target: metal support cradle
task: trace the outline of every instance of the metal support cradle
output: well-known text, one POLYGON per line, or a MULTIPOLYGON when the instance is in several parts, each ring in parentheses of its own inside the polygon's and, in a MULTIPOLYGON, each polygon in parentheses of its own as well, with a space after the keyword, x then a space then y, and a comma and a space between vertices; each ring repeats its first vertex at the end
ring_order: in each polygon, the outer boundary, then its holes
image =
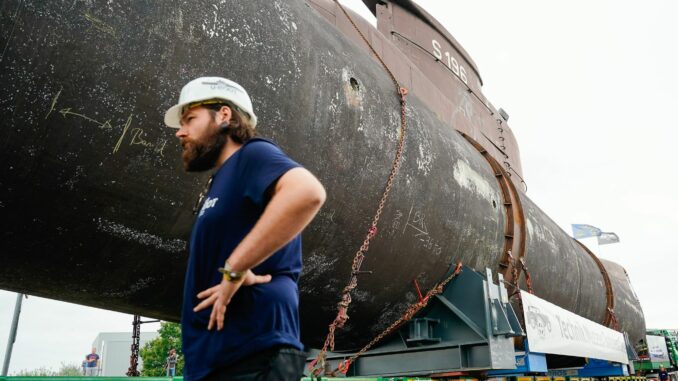
MULTIPOLYGON (((495 369, 515 369, 515 356, 513 337, 525 336, 510 302, 501 274, 497 274, 498 282, 493 282, 493 272, 487 268, 484 274, 465 266, 456 280, 452 282, 409 322, 382 343, 355 360, 348 371, 347 376, 411 376, 444 374, 450 372, 495 369)), ((328 353, 327 362, 333 367, 352 354, 328 353)))

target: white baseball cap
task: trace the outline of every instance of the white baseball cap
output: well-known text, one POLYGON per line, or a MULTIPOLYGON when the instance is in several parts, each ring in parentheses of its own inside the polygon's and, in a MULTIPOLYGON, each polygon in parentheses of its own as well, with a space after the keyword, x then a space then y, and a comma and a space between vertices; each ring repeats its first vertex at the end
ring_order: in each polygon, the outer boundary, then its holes
POLYGON ((245 89, 237 83, 228 79, 220 77, 201 77, 191 81, 182 88, 178 103, 167 110, 165 114, 164 121, 167 126, 173 128, 181 128, 180 120, 185 107, 217 102, 208 102, 214 100, 224 100, 234 105, 238 110, 248 115, 251 121, 252 127, 256 127, 257 122, 257 118, 253 111, 251 99, 245 89))

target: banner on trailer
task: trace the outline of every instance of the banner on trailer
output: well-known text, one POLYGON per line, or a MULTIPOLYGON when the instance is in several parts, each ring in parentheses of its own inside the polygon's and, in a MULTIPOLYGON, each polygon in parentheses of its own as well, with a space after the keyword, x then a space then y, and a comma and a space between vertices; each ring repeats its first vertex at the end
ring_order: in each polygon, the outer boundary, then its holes
POLYGON ((651 361, 654 362, 668 362, 670 361, 668 352, 666 344, 666 339, 662 336, 646 335, 646 341, 648 349, 648 353, 651 361))
POLYGON ((566 355, 599 359, 628 364, 628 358, 623 334, 584 318, 526 292, 522 290, 521 294, 530 352, 566 355))

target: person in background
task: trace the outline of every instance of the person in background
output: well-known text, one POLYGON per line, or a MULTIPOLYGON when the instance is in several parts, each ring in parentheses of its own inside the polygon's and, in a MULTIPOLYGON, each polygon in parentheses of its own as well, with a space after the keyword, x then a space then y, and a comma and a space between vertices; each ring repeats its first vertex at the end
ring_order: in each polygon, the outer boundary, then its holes
POLYGON ((659 378, 660 381, 668 381, 669 377, 668 373, 665 368, 665 367, 662 366, 658 374, 659 378))
POLYGON ((100 362, 100 358, 98 354, 96 354, 96 347, 92 347, 91 353, 85 356, 85 360, 86 364, 85 369, 85 376, 97 376, 98 371, 100 362))
POLYGON ((176 371, 177 357, 176 351, 173 347, 169 351, 168 356, 166 359, 166 376, 169 377, 173 377, 176 375, 176 371))

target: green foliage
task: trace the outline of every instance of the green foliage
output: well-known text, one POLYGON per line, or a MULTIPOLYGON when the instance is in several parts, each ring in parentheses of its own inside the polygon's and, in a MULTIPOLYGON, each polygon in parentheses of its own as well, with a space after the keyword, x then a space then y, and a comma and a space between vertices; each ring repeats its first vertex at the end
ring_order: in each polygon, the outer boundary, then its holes
POLYGON ((61 367, 57 375, 58 376, 81 376, 82 374, 82 369, 81 365, 74 363, 69 364, 61 363, 61 367))
POLYGON ((42 367, 31 370, 24 369, 15 374, 15 376, 33 377, 48 376, 46 377, 65 376, 81 376, 82 374, 81 367, 77 364, 74 363, 68 364, 62 362, 59 370, 57 371, 53 370, 52 368, 42 367))
POLYGON ((178 358, 176 369, 176 376, 182 375, 184 365, 184 361, 181 344, 181 328, 179 324, 174 323, 162 322, 159 331, 159 337, 146 343, 140 350, 140 355, 143 361, 143 367, 141 371, 141 376, 166 376, 166 370, 165 366, 168 353, 171 348, 175 348, 177 352, 178 358))
POLYGON ((33 376, 37 377, 44 376, 55 376, 56 372, 51 368, 43 367, 38 367, 40 368, 32 369, 33 370, 23 369, 21 370, 15 374, 13 375, 18 376, 31 377, 33 376))

